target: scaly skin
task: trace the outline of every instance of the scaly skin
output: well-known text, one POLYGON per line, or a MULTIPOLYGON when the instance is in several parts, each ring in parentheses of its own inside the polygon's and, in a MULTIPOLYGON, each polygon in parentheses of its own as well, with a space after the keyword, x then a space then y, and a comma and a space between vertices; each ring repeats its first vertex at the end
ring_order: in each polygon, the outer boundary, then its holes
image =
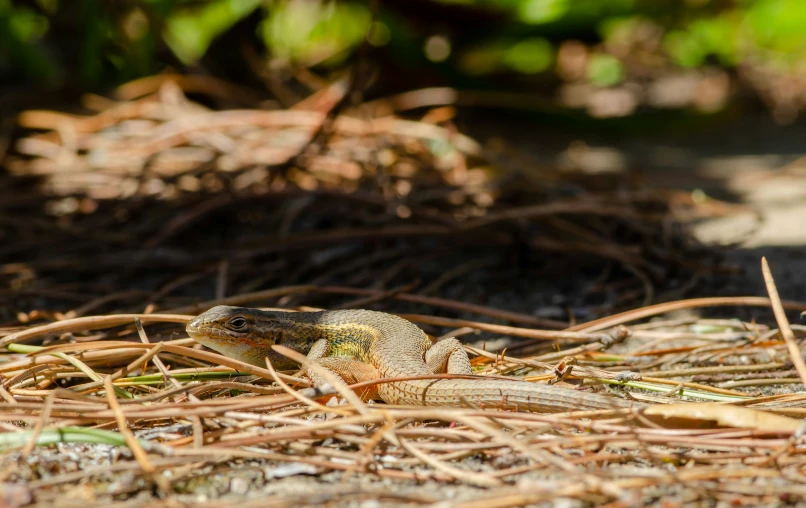
MULTIPOLYGON (((387 378, 426 375, 444 372, 470 374, 470 362, 458 341, 450 339, 433 346, 423 331, 407 320, 386 313, 364 310, 352 310, 309 312, 290 312, 268 311, 239 307, 217 306, 198 316, 187 325, 187 332, 195 340, 229 357, 263 367, 267 356, 278 369, 291 369, 297 364, 270 349, 273 344, 284 345, 305 355, 341 376, 348 384, 379 377, 387 378)), ((538 412, 557 412, 639 407, 643 404, 628 400, 553 386, 514 380, 486 379, 458 379, 454 380, 412 380, 380 384, 376 390, 364 394, 365 399, 377 397, 389 404, 462 407, 466 405, 463 399, 480 406, 538 412)), ((315 384, 324 382, 309 373, 315 384)))

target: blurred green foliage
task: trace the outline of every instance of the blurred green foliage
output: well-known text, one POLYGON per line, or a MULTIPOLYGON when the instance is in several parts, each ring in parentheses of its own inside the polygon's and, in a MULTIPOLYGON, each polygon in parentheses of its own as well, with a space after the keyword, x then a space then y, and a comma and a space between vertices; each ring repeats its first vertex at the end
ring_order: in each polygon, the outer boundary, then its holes
POLYGON ((164 37, 166 42, 176 56, 182 61, 188 63, 195 61, 202 57, 212 42, 241 19, 249 14, 261 5, 261 0, 218 0, 196 8, 188 7, 180 7, 170 14, 165 21, 164 37))
POLYGON ((268 4, 264 7, 265 19, 261 24, 260 33, 262 39, 274 57, 307 65, 323 62, 336 63, 346 56, 345 51, 356 47, 367 34, 371 20, 369 9, 364 5, 357 3, 332 3, 301 2, 297 1, 280 4, 268 4))
POLYGON ((257 43, 271 68, 283 65, 332 68, 349 58, 369 33, 369 43, 384 50, 386 56, 399 65, 429 67, 452 79, 508 76, 543 76, 554 80, 563 42, 579 40, 591 50, 580 78, 597 87, 610 87, 628 80, 636 65, 627 61, 645 45, 647 29, 659 40, 650 66, 675 66, 682 69, 717 65, 728 69, 748 64, 770 66, 781 72, 800 73, 806 64, 806 0, 438 0, 399 10, 394 2, 379 2, 374 18, 369 1, 349 0, 0 0, 0 75, 5 81, 54 87, 70 82, 86 89, 100 89, 167 68, 197 65, 215 46, 227 44, 224 53, 238 54, 242 48, 224 35, 234 32, 257 43), (491 22, 465 26, 463 20, 438 15, 464 10, 478 17, 490 16, 491 22))
POLYGON ((601 53, 592 55, 589 60, 587 68, 587 77, 594 84, 602 86, 609 86, 614 85, 622 81, 624 77, 621 63, 618 59, 610 55, 601 53))

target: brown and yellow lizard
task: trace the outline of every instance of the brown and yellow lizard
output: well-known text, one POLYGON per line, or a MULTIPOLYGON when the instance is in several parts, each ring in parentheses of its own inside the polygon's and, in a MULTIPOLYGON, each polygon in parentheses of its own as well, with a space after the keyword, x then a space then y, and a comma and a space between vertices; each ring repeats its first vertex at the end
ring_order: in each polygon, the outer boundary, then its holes
MULTIPOLYGON (((217 306, 193 319, 187 326, 187 333, 198 342, 229 357, 263 367, 267 357, 277 369, 293 368, 295 363, 271 348, 276 344, 296 350, 336 374, 348 384, 382 378, 408 377, 441 373, 472 375, 470 361, 460 342, 453 337, 433 344, 422 330, 412 323, 394 315, 368 310, 349 310, 310 312, 265 311, 241 307, 217 306)), ((404 380, 381 384, 361 394, 364 399, 380 399, 390 404, 464 407, 468 401, 481 406, 539 412, 557 412, 606 409, 644 406, 635 401, 559 387, 516 380, 492 379, 441 379, 437 380, 404 380)), ((326 382, 310 370, 306 374, 317 387, 326 382)))

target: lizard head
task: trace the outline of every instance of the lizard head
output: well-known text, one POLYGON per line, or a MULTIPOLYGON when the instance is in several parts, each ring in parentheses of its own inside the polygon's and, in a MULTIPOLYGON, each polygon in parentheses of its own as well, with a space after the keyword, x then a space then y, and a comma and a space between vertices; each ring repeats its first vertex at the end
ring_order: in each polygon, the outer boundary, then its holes
POLYGON ((228 357, 265 368, 265 357, 269 358, 276 369, 294 368, 295 363, 272 350, 271 346, 280 342, 287 327, 283 313, 231 306, 216 306, 196 317, 188 323, 186 330, 189 336, 198 342, 228 357))

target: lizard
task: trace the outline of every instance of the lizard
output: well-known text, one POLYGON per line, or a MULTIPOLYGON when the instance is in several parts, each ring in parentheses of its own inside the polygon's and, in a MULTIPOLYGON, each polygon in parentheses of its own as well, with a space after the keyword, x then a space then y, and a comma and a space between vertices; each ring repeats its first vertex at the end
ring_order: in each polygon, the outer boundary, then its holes
MULTIPOLYGON (((460 341, 450 337, 433 344, 426 334, 412 322, 391 314, 368 310, 343 310, 310 312, 270 311, 221 305, 214 307, 191 320, 186 327, 188 335, 200 343, 228 357, 264 368, 267 358, 275 369, 293 369, 297 363, 271 349, 276 344, 293 349, 335 374, 348 385, 380 378, 409 377, 442 373, 472 375, 471 362, 460 341)), ((375 385, 359 394, 363 400, 379 399, 389 404, 405 405, 466 407, 468 402, 481 406, 536 412, 558 412, 645 407, 641 402, 567 388, 512 379, 465 379, 405 380, 375 385)), ((327 382, 311 369, 303 371, 316 387, 327 382)))

